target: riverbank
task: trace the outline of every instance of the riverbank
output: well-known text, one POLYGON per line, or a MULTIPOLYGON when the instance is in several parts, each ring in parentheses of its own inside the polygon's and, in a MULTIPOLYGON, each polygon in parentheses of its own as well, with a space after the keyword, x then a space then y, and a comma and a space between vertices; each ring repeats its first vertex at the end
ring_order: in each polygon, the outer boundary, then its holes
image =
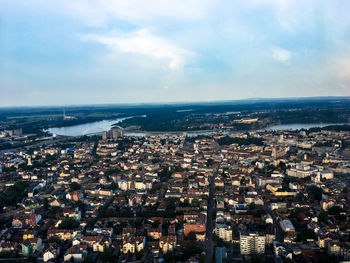
MULTIPOLYGON (((323 128, 329 126, 334 126, 349 125, 349 123, 295 123, 293 124, 285 124, 271 125, 266 127, 262 127, 257 129, 244 130, 226 129, 213 129, 193 130, 171 131, 148 131, 139 129, 140 126, 131 126, 123 128, 125 136, 136 136, 159 135, 178 135, 185 134, 189 136, 193 136, 215 134, 223 134, 244 132, 248 132, 254 130, 295 130, 315 128, 323 128)), ((64 136, 76 136, 93 135, 100 134, 104 131, 110 130, 111 128, 120 126, 118 124, 122 122, 127 119, 134 118, 135 116, 131 117, 127 117, 111 120, 104 120, 96 122, 70 126, 64 127, 56 127, 45 130, 44 131, 54 134, 64 136)))

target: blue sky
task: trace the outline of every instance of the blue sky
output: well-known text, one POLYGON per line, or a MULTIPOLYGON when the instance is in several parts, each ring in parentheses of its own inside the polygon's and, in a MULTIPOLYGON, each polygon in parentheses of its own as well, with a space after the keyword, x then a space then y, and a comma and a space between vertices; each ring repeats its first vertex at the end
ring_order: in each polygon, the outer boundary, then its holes
POLYGON ((344 0, 182 0, 173 1, 159 0, 102 0, 98 1, 84 0, 63 0, 59 1, 43 0, 0 0, 0 106, 124 103, 230 100, 261 97, 350 96, 350 1, 344 0))

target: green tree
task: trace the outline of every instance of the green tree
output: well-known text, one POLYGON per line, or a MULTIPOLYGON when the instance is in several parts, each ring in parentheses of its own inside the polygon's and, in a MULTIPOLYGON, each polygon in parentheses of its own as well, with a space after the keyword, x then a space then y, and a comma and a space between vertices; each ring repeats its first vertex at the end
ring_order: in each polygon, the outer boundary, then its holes
POLYGON ((195 198, 196 199, 193 199, 191 203, 191 207, 199 207, 200 205, 200 204, 199 200, 195 198))
POLYGON ((324 211, 321 211, 318 217, 318 221, 321 222, 327 223, 328 221, 328 213, 324 211))
POLYGON ((163 255, 164 261, 164 262, 168 263, 173 262, 175 262, 175 255, 173 251, 169 251, 163 255))
POLYGON ((6 206, 14 206, 21 202, 22 200, 26 195, 27 194, 26 189, 28 187, 28 183, 23 181, 17 181, 15 184, 7 188, 0 198, 0 205, 1 207, 6 206))
POLYGON ((95 262, 93 258, 89 255, 84 259, 83 263, 94 263, 95 262))
POLYGON ((109 263, 118 262, 118 258, 113 255, 112 249, 108 248, 107 247, 101 255, 101 261, 104 263, 109 263))
POLYGON ((86 228, 93 228, 95 224, 98 220, 98 218, 91 218, 87 223, 86 228))
POLYGON ((269 261, 267 260, 265 255, 253 255, 252 258, 252 262, 257 263, 265 263, 269 261))
POLYGON ((216 245, 220 247, 225 246, 225 242, 217 235, 215 233, 212 235, 212 239, 216 244, 216 245))
POLYGON ((173 173, 173 171, 168 168, 170 167, 164 167, 162 171, 159 174, 159 175, 161 182, 167 182, 172 175, 173 173))
POLYGON ((166 201, 166 210, 170 210, 175 211, 176 207, 176 199, 174 198, 168 198, 166 201))
POLYGON ((80 225, 78 221, 77 221, 73 218, 68 217, 64 219, 63 219, 60 225, 59 224, 59 228, 64 229, 74 229, 78 227, 80 225))
POLYGON ((117 174, 121 171, 120 170, 119 168, 108 168, 110 169, 106 170, 104 174, 106 175, 104 176, 114 175, 112 174, 117 174))
POLYGON ((137 260, 141 260, 144 254, 144 250, 140 250, 142 251, 137 251, 136 254, 136 258, 137 260))
POLYGON ((209 158, 208 158, 206 163, 207 167, 209 167, 213 165, 214 161, 213 159, 209 158))
POLYGON ((305 230, 300 233, 298 233, 296 240, 298 242, 303 242, 303 243, 307 242, 308 239, 312 239, 314 240, 316 236, 315 237, 315 232, 311 229, 307 229, 305 230))
POLYGON ((109 187, 110 189, 114 191, 115 190, 117 189, 117 184, 114 182, 112 182, 109 187))
POLYGON ((338 215, 344 210, 339 206, 334 206, 332 207, 328 210, 328 211, 330 215, 338 215))
POLYGON ((162 189, 162 185, 160 183, 156 183, 152 185, 152 189, 150 191, 151 194, 154 194, 158 192, 162 189))
POLYGON ((195 232, 191 231, 187 236, 186 238, 189 240, 196 240, 196 236, 195 232))
POLYGON ((249 205, 249 209, 253 210, 253 209, 257 208, 256 207, 255 203, 250 203, 249 205))
POLYGON ((75 191, 80 189, 81 188, 80 184, 76 183, 78 182, 74 182, 69 185, 71 191, 75 191))
POLYGON ((307 189, 309 197, 312 201, 312 199, 319 201, 322 199, 323 190, 320 188, 314 185, 311 186, 307 189))
POLYGON ((60 238, 56 236, 53 236, 48 239, 48 243, 52 243, 61 244, 61 242, 60 238))
POLYGON ((43 201, 43 207, 47 210, 49 207, 49 203, 47 198, 44 198, 43 201))

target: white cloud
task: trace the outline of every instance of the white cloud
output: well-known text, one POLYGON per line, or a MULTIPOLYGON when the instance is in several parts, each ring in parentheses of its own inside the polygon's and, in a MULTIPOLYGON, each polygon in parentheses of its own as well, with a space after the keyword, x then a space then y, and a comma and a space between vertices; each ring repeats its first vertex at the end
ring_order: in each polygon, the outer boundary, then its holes
POLYGON ((278 61, 285 63, 289 61, 291 57, 291 52, 285 49, 284 49, 277 47, 272 49, 272 58, 278 61))
POLYGON ((191 51, 178 47, 170 42, 170 41, 164 38, 152 35, 148 30, 143 29, 136 32, 132 34, 128 34, 121 37, 119 36, 86 35, 79 36, 82 41, 94 41, 105 45, 117 51, 121 52, 138 54, 154 58, 168 61, 168 67, 172 70, 179 70, 187 63, 189 59, 195 55, 195 53, 191 51))

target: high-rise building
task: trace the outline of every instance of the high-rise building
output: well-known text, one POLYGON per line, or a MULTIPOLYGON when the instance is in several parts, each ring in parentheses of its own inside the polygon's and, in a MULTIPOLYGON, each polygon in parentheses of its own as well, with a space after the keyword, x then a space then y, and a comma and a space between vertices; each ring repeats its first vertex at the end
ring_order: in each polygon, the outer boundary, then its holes
POLYGON ((102 135, 102 139, 106 141, 107 140, 114 140, 114 141, 118 139, 118 137, 122 137, 123 135, 123 129, 120 127, 114 127, 108 131, 103 131, 102 135))
POLYGON ((108 132, 107 131, 103 131, 102 134, 102 140, 105 140, 103 141, 107 140, 108 136, 108 132))
POLYGON ((274 158, 278 157, 277 156, 277 152, 276 147, 273 147, 272 150, 271 156, 274 158))
POLYGON ((257 233, 247 233, 241 232, 240 235, 240 250, 241 254, 249 255, 250 254, 264 254, 265 252, 265 236, 261 234, 257 233))
POLYGON ((284 135, 282 133, 279 137, 279 142, 282 143, 284 139, 284 135))
POLYGON ((22 136, 23 134, 22 128, 17 129, 13 130, 13 134, 17 136, 22 136))
POLYGON ((28 156, 27 160, 27 164, 28 166, 32 166, 32 163, 31 156, 28 156))
POLYGON ((232 229, 231 227, 224 224, 216 224, 216 234, 222 239, 227 242, 231 242, 232 240, 232 229))
POLYGON ((114 129, 112 129, 112 136, 113 140, 117 140, 118 136, 118 130, 114 129))

